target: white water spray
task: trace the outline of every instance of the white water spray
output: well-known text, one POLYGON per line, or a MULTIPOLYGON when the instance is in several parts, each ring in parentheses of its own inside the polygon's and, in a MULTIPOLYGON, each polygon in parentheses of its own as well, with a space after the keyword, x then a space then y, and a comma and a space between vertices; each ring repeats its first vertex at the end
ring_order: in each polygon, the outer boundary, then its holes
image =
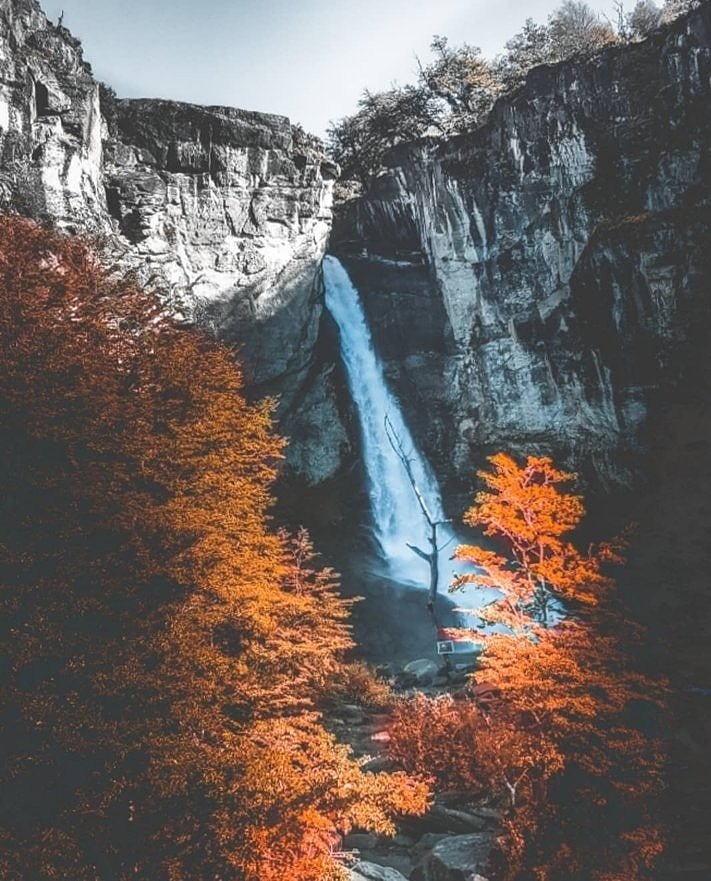
MULTIPOLYGON (((387 386, 381 364, 374 350, 372 338, 358 294, 345 269, 336 258, 327 255, 323 265, 327 307, 339 328, 342 354, 350 390, 360 422, 364 459, 375 534, 389 575, 397 581, 427 586, 428 566, 408 548, 408 543, 429 550, 429 530, 402 462, 388 439, 386 420, 401 443, 410 464, 414 480, 433 520, 445 520, 439 487, 430 467, 418 449, 396 399, 387 386)), ((443 545, 453 538, 451 530, 444 526, 439 530, 443 545)), ((446 560, 455 548, 453 541, 442 554, 446 560)), ((444 566, 441 574, 446 577, 451 571, 451 566, 444 566)))

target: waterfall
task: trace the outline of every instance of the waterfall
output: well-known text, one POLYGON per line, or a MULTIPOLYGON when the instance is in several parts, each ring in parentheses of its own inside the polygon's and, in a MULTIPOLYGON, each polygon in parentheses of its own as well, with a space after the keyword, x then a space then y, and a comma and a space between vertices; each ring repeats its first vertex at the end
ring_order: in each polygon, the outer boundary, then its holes
MULTIPOLYGON (((430 514, 436 520, 444 520, 440 489, 431 468, 417 447, 396 398, 388 388, 381 363, 377 356, 360 298, 345 269, 336 258, 327 255, 323 265, 326 306, 339 328, 341 352, 351 393, 360 423, 363 456, 375 535, 389 576, 400 582, 427 586, 428 566, 407 547, 409 543, 428 550, 428 528, 403 463, 389 441, 386 420, 390 424, 410 462, 412 474, 430 514)), ((440 530, 445 543, 454 536, 446 527, 440 530)), ((450 544, 443 556, 446 561, 454 547, 450 544)), ((452 568, 445 565, 441 574, 446 577, 452 568)))

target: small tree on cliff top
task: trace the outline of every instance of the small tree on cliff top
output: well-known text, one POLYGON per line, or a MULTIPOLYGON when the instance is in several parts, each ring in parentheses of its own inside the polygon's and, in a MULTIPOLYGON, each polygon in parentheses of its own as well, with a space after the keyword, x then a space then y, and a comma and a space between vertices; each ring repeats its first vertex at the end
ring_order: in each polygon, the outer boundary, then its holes
POLYGON ((597 51, 608 44, 616 42, 616 36, 611 26, 603 21, 595 10, 584 0, 565 0, 550 16, 549 23, 551 46, 554 58, 558 60, 565 59, 578 54, 585 55, 597 51))
POLYGON ((496 70, 481 54, 480 49, 467 43, 457 47, 451 46, 447 38, 442 36, 434 36, 430 46, 434 59, 427 65, 419 64, 419 77, 423 90, 445 106, 446 112, 440 114, 438 125, 442 132, 451 133, 471 130, 482 123, 502 89, 496 70))

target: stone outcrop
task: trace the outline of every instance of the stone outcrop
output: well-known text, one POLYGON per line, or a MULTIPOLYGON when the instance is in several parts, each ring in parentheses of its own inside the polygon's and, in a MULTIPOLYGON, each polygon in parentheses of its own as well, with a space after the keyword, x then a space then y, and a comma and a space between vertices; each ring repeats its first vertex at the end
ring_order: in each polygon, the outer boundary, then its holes
POLYGON ((340 205, 334 228, 334 247, 360 286, 388 372, 417 434, 442 478, 454 487, 470 476, 485 454, 499 448, 552 452, 606 483, 628 482, 650 410, 658 395, 683 382, 683 353, 707 287, 711 122, 711 4, 707 4, 640 43, 610 48, 595 57, 535 68, 519 91, 499 101, 483 128, 443 143, 427 140, 392 150, 385 169, 364 196, 340 205))
POLYGON ((289 454, 294 470, 308 481, 324 480, 338 468, 347 439, 341 424, 329 369, 314 358, 321 318, 320 264, 330 232, 332 187, 339 170, 319 152, 316 142, 282 116, 156 100, 119 100, 97 83, 77 41, 66 29, 50 23, 35 0, 0 0, 0 209, 50 221, 70 231, 97 233, 106 237, 108 254, 120 269, 134 271, 142 282, 152 284, 176 311, 211 328, 239 348, 249 389, 254 395, 278 394, 282 430, 294 438, 289 454))
POLYGON ((424 863, 424 876, 427 881, 487 881, 480 873, 488 866, 492 845, 491 835, 484 833, 473 834, 451 837, 443 840, 435 845, 424 863))
POLYGON ((101 169, 102 143, 102 122, 99 104, 99 88, 82 58, 81 47, 68 31, 52 27, 34 0, 0 0, 0 209, 19 212, 40 219, 50 219, 69 229, 83 228, 95 232, 108 232, 110 225, 106 214, 101 169))
POLYGON ((353 868, 349 870, 350 881, 407 881, 404 875, 395 869, 367 862, 358 862, 353 868))

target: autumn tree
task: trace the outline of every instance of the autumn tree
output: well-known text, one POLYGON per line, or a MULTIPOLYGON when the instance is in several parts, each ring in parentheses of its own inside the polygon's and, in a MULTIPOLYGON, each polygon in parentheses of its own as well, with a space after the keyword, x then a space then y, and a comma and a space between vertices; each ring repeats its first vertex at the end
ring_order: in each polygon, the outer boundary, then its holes
POLYGON ((478 546, 461 546, 455 556, 475 566, 477 570, 458 577, 455 582, 455 590, 471 582, 499 589, 501 596, 480 611, 481 619, 490 624, 504 624, 519 635, 535 624, 548 625, 552 603, 556 600, 588 605, 597 603, 601 593, 612 584, 602 571, 603 563, 618 560, 620 548, 609 542, 580 553, 568 536, 579 526, 584 513, 581 496, 566 491, 566 487, 576 476, 557 469, 549 458, 529 456, 522 467, 509 454, 499 453, 489 458, 492 469, 478 472, 486 488, 477 494, 474 505, 464 515, 466 525, 483 529, 484 534, 498 542, 502 553, 478 546))
POLYGON ((615 41, 616 37, 613 28, 601 19, 598 13, 584 0, 565 0, 551 15, 549 21, 551 47, 554 58, 560 60, 576 55, 583 55, 592 53, 615 41))
POLYGON ((507 708, 485 684, 479 691, 479 700, 456 700, 448 694, 431 700, 422 694, 401 702, 395 707, 389 728, 388 755, 402 768, 426 781, 432 780, 442 789, 462 789, 496 798, 502 792, 509 807, 514 809, 524 793, 524 803, 531 800, 531 790, 562 767, 562 756, 552 742, 541 736, 536 724, 521 724, 520 716, 507 712, 507 708))
POLYGON ((633 39, 642 39, 646 37, 660 25, 662 20, 662 10, 651 0, 638 0, 626 18, 626 22, 630 37, 633 39))
POLYGON ((398 810, 422 810, 426 790, 401 776, 369 776, 325 733, 318 716, 321 693, 350 645, 346 605, 338 599, 335 576, 316 565, 307 535, 279 536, 269 528, 270 489, 284 446, 272 429, 270 403, 247 404, 234 354, 205 335, 176 327, 158 301, 125 279, 109 276, 86 244, 14 217, 0 220, 0 461, 4 491, 0 508, 0 619, 4 678, 0 734, 4 757, 0 806, 0 876, 10 879, 129 879, 265 879, 276 854, 300 881, 335 875, 328 844, 354 823, 383 830, 398 810), (298 780, 298 810, 288 787, 298 780))
POLYGON ((698 7, 700 0, 665 0, 662 7, 662 13, 661 18, 662 22, 670 22, 698 7))
POLYGON ((418 82, 377 92, 365 90, 359 100, 357 112, 330 124, 327 141, 330 152, 342 168, 342 176, 346 179, 353 178, 366 186, 378 172, 388 151, 399 144, 413 141, 424 136, 439 136, 468 130, 481 124, 501 89, 495 68, 481 56, 480 50, 467 44, 457 47, 451 46, 445 37, 434 36, 431 46, 433 57, 428 64, 419 63, 418 82))
MULTIPOLYGON (((440 138, 470 132, 484 123, 497 98, 522 84, 529 70, 539 64, 557 62, 576 55, 590 54, 617 40, 614 29, 583 0, 565 0, 544 25, 527 18, 521 31, 508 41, 503 55, 493 61, 484 57, 479 48, 468 43, 455 45, 444 35, 434 35, 430 45, 431 58, 425 62, 418 58, 417 82, 394 87, 378 92, 364 90, 354 113, 330 124, 327 137, 327 149, 341 166, 343 180, 356 180, 365 188, 382 169, 388 153, 393 147, 425 137, 440 138)), ((642 2, 634 15, 634 29, 646 27, 649 16, 642 11, 642 2)))
POLYGON ((350 609, 356 600, 343 598, 339 592, 340 578, 332 568, 319 566, 318 557, 308 532, 301 527, 294 536, 283 530, 279 532, 285 551, 286 575, 283 581, 283 588, 290 600, 289 606, 270 647, 278 659, 283 671, 288 673, 292 682, 303 694, 312 694, 315 699, 336 686, 342 671, 345 653, 354 647, 351 631, 350 609), (304 633, 309 636, 305 646, 306 650, 293 658, 293 666, 287 670, 285 665, 291 653, 291 646, 304 642, 304 633))
POLYGON ((644 669, 644 633, 623 617, 612 580, 603 572, 606 562, 622 563, 622 539, 578 550, 572 539, 584 513, 582 498, 569 488, 576 476, 556 468, 550 458, 529 456, 523 464, 503 452, 489 459, 490 467, 478 473, 484 485, 464 519, 496 543, 496 550, 471 545, 458 548, 456 556, 475 566, 477 571, 454 579, 453 591, 472 581, 495 590, 499 596, 478 612, 473 635, 485 645, 466 698, 458 701, 416 701, 405 704, 394 716, 389 747, 392 756, 413 774, 431 775, 440 786, 451 786, 456 777, 476 792, 486 791, 507 806, 501 841, 504 858, 499 868, 502 878, 515 879, 524 870, 548 881, 575 879, 648 878, 663 843, 650 807, 662 786, 663 746, 659 736, 666 687, 644 669))
MULTIPOLYGON (((504 554, 473 547, 458 548, 457 556, 482 568, 481 582, 497 589, 501 596, 482 611, 484 623, 498 625, 497 631, 485 634, 486 645, 477 677, 494 685, 507 714, 518 718, 520 727, 536 731, 559 761, 558 769, 549 756, 525 802, 509 822, 509 858, 511 866, 539 862, 551 878, 590 873, 602 853, 608 870, 624 861, 631 867, 630 839, 636 836, 640 846, 634 877, 644 878, 652 865, 648 854, 658 855, 658 835, 646 806, 661 786, 662 746, 639 717, 654 717, 664 705, 664 687, 640 669, 635 645, 642 639, 638 629, 622 617, 612 580, 602 572, 606 563, 623 563, 624 538, 590 547, 582 554, 571 540, 585 512, 581 497, 567 489, 576 476, 559 470, 547 457, 528 457, 522 465, 504 453, 489 458, 490 469, 478 473, 485 486, 464 518, 502 546, 504 554), (555 624, 549 616, 551 597, 564 604, 564 619, 555 624), (547 843, 537 854, 532 842, 541 839, 547 843), (540 817, 555 817, 555 821, 541 824, 540 817)), ((454 590, 472 576, 456 580, 454 590)))
POLYGON ((439 127, 446 133, 461 132, 470 130, 481 124, 501 90, 501 84, 494 67, 482 57, 480 48, 465 43, 457 47, 451 46, 447 38, 442 36, 434 36, 431 45, 433 59, 426 66, 419 62, 419 77, 422 87, 440 102, 445 112, 441 113, 439 127))
POLYGON ((364 91, 358 103, 358 108, 355 113, 331 124, 327 134, 327 144, 335 160, 341 165, 342 175, 345 179, 353 178, 366 185, 379 170, 386 152, 400 143, 414 140, 424 135, 437 120, 437 111, 431 94, 415 85, 408 85, 403 87, 395 87, 379 92, 364 91))
POLYGON ((366 760, 353 761, 348 748, 339 744, 320 727, 309 724, 304 726, 279 720, 256 725, 240 756, 241 768, 240 781, 241 805, 237 814, 225 814, 223 833, 230 837, 236 820, 243 842, 234 859, 246 877, 269 881, 281 881, 285 877, 311 881, 343 877, 328 854, 331 848, 337 849, 341 835, 355 828, 368 829, 383 835, 395 834, 393 816, 404 811, 421 812, 426 804, 427 787, 403 773, 373 774, 361 769, 366 760))
POLYGON ((505 90, 509 91, 521 85, 525 80, 528 71, 534 67, 554 60, 550 31, 547 25, 535 22, 532 18, 528 18, 524 24, 522 30, 506 42, 504 55, 497 60, 497 72, 505 90))

